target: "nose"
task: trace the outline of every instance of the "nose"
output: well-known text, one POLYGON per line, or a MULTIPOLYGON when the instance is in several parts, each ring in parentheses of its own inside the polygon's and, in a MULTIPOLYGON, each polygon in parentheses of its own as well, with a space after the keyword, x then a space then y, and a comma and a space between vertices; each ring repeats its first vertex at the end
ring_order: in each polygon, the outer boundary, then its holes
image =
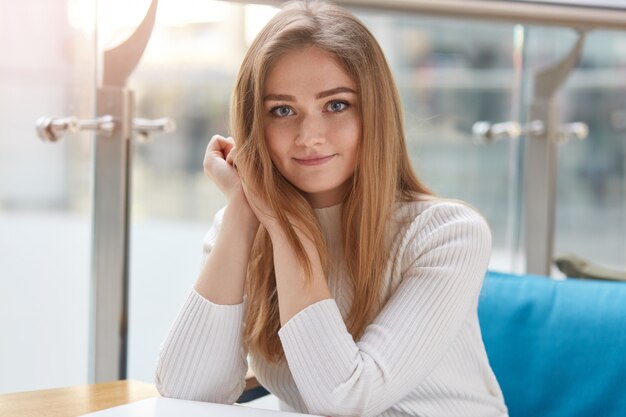
POLYGON ((323 143, 325 140, 325 130, 323 122, 320 117, 316 117, 310 115, 302 117, 299 130, 295 139, 295 144, 299 146, 310 147, 323 143))

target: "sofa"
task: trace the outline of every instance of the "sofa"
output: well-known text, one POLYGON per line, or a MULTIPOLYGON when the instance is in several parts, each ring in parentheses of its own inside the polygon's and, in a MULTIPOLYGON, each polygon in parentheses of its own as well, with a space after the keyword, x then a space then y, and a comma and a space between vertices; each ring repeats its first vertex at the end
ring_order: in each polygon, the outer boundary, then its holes
POLYGON ((576 279, 555 280, 540 276, 507 274, 488 272, 480 297, 478 310, 483 338, 491 365, 501 386, 511 417, 535 416, 548 417, 574 417, 579 416, 626 417, 626 282, 617 282, 576 279))

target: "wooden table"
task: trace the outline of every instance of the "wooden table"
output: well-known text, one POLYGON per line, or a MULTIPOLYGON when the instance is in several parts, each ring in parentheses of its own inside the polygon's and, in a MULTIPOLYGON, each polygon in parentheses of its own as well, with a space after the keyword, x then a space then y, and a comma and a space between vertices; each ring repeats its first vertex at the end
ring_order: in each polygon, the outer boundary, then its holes
MULTIPOLYGON (((71 387, 6 394, 0 394, 0 417, 73 417, 153 397, 160 396, 154 384, 129 380, 71 387)), ((246 391, 260 386, 252 373, 248 372, 246 379, 246 391)))
POLYGON ((92 412, 152 397, 159 395, 154 385, 149 383, 134 381, 116 381, 113 382, 45 390, 6 394, 0 394, 0 416, 5 417, 73 417, 92 412))

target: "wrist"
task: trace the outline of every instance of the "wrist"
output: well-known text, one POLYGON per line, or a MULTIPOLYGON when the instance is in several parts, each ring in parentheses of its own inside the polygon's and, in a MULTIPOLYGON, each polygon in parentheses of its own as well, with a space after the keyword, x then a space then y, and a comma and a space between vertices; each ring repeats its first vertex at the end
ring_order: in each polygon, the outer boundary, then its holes
MULTIPOLYGON (((289 240, 285 231, 278 222, 275 222, 270 225, 265 225, 267 231, 273 244, 279 244, 283 243, 288 244, 289 240)), ((297 237, 300 241, 307 252, 316 247, 309 236, 297 227, 292 224, 297 237)))
POLYGON ((273 242, 277 242, 281 240, 287 241, 288 240, 286 231, 276 217, 268 217, 264 219, 263 224, 269 235, 272 241, 273 242))
POLYGON ((259 226, 259 221, 246 200, 244 196, 243 198, 234 198, 229 201, 225 209, 224 216, 224 221, 231 221, 241 229, 246 231, 253 237, 255 236, 259 226))

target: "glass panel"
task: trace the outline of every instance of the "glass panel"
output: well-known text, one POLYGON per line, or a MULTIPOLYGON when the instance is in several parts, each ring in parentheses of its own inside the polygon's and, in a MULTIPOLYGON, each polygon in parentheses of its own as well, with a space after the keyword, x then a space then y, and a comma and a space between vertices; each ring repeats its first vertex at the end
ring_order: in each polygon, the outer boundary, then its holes
MULTIPOLYGON (((273 12, 269 7, 205 1, 201 9, 188 7, 188 1, 162 0, 159 4, 157 25, 141 63, 130 82, 137 95, 137 115, 143 117, 171 116, 177 120, 177 133, 155 137, 152 142, 135 147, 131 244, 131 279, 128 378, 152 381, 158 348, 195 280, 199 269, 202 239, 216 211, 226 203, 223 196, 202 173, 204 150, 212 133, 227 134, 229 100, 238 66, 251 39, 273 12)), ((517 29, 512 25, 477 23, 380 13, 357 12, 380 41, 393 69, 405 103, 409 149, 418 173, 439 195, 464 199, 483 212, 493 228, 495 250, 493 266, 510 270, 515 226, 514 207, 517 183, 517 143, 502 141, 489 146, 474 145, 471 130, 473 123, 480 120, 497 121, 518 120, 520 65, 515 63, 514 37, 517 29)))
POLYGON ((40 116, 92 118, 95 86, 95 52, 94 19, 95 1, 72 0, 49 2, 0 0, 0 102, 0 332, 3 336, 0 345, 0 392, 11 392, 87 383, 91 221, 91 143, 89 134, 70 135, 55 144, 41 142, 35 134, 35 122, 40 116))
POLYGON ((522 27, 506 24, 380 13, 363 12, 358 14, 380 42, 395 75, 404 102, 407 139, 410 155, 419 177, 439 196, 464 200, 477 208, 485 217, 492 228, 493 246, 490 268, 511 271, 516 267, 514 254, 518 252, 519 238, 519 210, 520 176, 519 145, 517 140, 501 140, 488 144, 482 144, 472 135, 472 127, 477 121, 500 122, 520 120, 523 32, 522 27))
MULTIPOLYGON (((556 213, 555 256, 573 254, 604 266, 623 270, 626 263, 626 196, 624 167, 626 130, 626 79, 623 75, 626 68, 626 32, 593 31, 588 34, 579 63, 557 95, 560 111, 560 119, 563 125, 573 122, 585 122, 589 127, 589 137, 583 141, 573 139, 559 146, 556 213)), ((576 41, 576 32, 567 29, 531 27, 528 32, 528 68, 542 68, 564 57, 576 41)), ((554 269, 553 275, 562 275, 554 269)))
POLYGON ((246 19, 245 6, 214 1, 161 0, 152 37, 137 70, 130 79, 130 87, 136 91, 136 116, 151 118, 166 116, 174 118, 177 124, 176 133, 156 136, 149 143, 137 144, 133 161, 132 216, 131 225, 129 343, 128 378, 152 382, 158 349, 180 307, 190 291, 199 270, 202 240, 217 210, 225 205, 225 199, 215 185, 204 176, 202 166, 204 152, 211 134, 228 134, 229 99, 238 67, 247 47, 245 37, 246 19))

